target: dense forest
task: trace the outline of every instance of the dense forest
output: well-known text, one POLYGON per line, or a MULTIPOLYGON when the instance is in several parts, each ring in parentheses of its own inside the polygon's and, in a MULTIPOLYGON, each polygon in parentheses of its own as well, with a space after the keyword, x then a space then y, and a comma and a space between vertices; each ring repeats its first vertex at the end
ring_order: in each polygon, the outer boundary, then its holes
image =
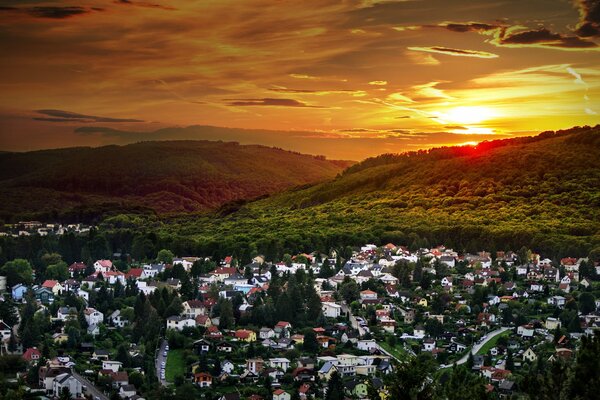
POLYGON ((62 220, 81 222, 91 221, 98 217, 123 213, 147 214, 209 210, 230 202, 248 200, 300 185, 322 181, 332 178, 352 163, 341 161, 331 161, 318 157, 256 145, 240 145, 234 142, 188 141, 145 142, 124 146, 108 146, 97 148, 72 148, 19 153, 0 152, 0 218, 8 222, 25 219, 62 220))

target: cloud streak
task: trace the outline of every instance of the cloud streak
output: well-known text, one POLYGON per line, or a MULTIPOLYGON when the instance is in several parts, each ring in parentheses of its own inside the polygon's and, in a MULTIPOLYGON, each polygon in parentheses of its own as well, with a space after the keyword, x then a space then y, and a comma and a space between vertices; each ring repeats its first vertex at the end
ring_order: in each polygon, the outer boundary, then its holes
POLYGON ((224 99, 228 102, 227 105, 232 106, 258 106, 281 107, 288 107, 311 108, 325 108, 325 107, 313 105, 310 105, 294 99, 280 98, 250 98, 248 99, 224 99))
POLYGON ((118 123, 145 122, 142 120, 127 118, 117 118, 103 117, 81 114, 67 111, 51 109, 42 109, 35 112, 46 116, 44 117, 33 117, 34 120, 49 122, 67 122, 90 123, 118 123))
POLYGON ((414 51, 433 53, 453 56, 468 57, 489 59, 494 58, 500 57, 496 54, 488 52, 475 50, 471 50, 452 48, 440 46, 432 46, 430 47, 408 47, 409 50, 414 51))

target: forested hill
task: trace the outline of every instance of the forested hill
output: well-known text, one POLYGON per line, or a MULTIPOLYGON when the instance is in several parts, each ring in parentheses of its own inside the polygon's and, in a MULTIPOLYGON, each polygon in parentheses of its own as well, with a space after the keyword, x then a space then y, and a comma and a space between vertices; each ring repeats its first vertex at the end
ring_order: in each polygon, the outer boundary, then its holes
POLYGON ((6 221, 25 218, 48 219, 69 216, 74 220, 83 220, 105 213, 141 211, 164 213, 205 210, 215 208, 229 202, 251 199, 296 186, 332 179, 352 162, 336 161, 258 145, 240 145, 234 142, 190 141, 162 141, 158 142, 145 142, 123 146, 108 146, 96 148, 71 148, 20 153, 0 153, 0 217, 6 221))
POLYGON ((288 191, 247 205, 231 215, 184 221, 176 219, 171 226, 190 237, 194 236, 211 249, 218 244, 223 248, 225 238, 238 245, 246 243, 250 252, 257 251, 275 255, 285 249, 302 251, 314 248, 326 249, 336 246, 369 242, 407 244, 414 247, 440 244, 472 251, 480 249, 516 249, 526 246, 547 254, 584 255, 594 246, 600 246, 600 127, 555 132, 546 132, 535 137, 495 141, 472 147, 453 147, 400 155, 386 155, 367 160, 350 168, 333 180, 304 189, 288 191))

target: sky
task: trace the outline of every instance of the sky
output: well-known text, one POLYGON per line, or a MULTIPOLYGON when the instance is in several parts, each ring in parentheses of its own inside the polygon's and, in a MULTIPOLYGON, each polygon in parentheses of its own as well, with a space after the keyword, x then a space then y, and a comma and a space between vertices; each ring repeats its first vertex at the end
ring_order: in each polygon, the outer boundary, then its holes
POLYGON ((407 0, 403 1, 341 0, 274 1, 270 0, 112 0, 77 2, 21 0, 0 0, 0 150, 21 151, 49 148, 131 143, 143 140, 194 139, 225 140, 269 145, 334 158, 360 160, 377 154, 475 142, 600 123, 600 0, 407 0))

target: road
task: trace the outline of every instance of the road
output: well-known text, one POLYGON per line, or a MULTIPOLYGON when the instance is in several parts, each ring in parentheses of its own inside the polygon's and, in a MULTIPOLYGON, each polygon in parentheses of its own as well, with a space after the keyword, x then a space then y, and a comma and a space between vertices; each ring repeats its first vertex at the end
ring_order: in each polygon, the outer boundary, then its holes
POLYGON ((97 399, 102 400, 109 400, 109 398, 89 381, 85 378, 80 375, 73 370, 71 370, 71 373, 75 379, 81 383, 81 385, 86 387, 84 393, 92 396, 92 399, 97 400, 97 399))
POLYGON ((351 327, 358 330, 359 336, 360 337, 364 336, 368 331, 363 327, 361 327, 358 321, 354 315, 352 313, 350 309, 345 301, 341 301, 341 308, 344 315, 348 315, 349 316, 349 320, 351 327))
MULTIPOLYGON (((474 345, 472 349, 468 352, 459 360, 455 363, 458 365, 466 363, 470 354, 475 354, 488 342, 496 336, 508 330, 513 329, 509 327, 502 327, 487 334, 487 338, 482 342, 474 345)), ((451 365, 446 366, 440 366, 443 368, 451 367, 451 365)))
POLYGON ((164 361, 166 366, 167 357, 164 356, 165 348, 168 343, 166 339, 162 339, 160 344, 156 358, 155 368, 157 377, 161 385, 165 386, 168 384, 166 380, 162 380, 161 378, 161 374, 160 374, 162 362, 164 361))

